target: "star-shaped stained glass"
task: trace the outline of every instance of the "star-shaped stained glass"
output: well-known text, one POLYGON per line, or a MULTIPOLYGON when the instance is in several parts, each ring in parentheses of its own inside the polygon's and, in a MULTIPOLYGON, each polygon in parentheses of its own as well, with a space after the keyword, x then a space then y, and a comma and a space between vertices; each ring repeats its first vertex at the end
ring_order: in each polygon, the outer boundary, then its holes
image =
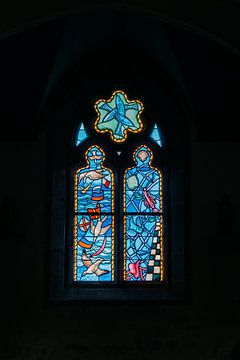
POLYGON ((98 114, 97 119, 95 123, 95 128, 99 133, 110 132, 112 140, 116 142, 122 142, 126 140, 127 136, 127 131, 134 132, 139 132, 143 129, 143 124, 140 118, 140 115, 144 108, 142 103, 138 100, 128 100, 127 95, 123 91, 119 90, 114 92, 109 100, 98 100, 95 104, 95 108, 98 114))

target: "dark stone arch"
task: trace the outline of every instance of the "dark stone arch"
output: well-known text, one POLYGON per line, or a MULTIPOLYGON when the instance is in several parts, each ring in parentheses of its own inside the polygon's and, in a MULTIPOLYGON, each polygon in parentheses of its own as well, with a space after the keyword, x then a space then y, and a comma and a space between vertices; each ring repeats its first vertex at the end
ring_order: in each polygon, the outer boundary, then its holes
MULTIPOLYGON (((168 197, 169 237, 170 241, 169 252, 169 286, 175 289, 178 293, 177 297, 183 297, 185 278, 184 272, 185 208, 187 200, 186 184, 189 150, 188 146, 191 140, 189 124, 193 116, 190 103, 185 93, 173 73, 169 73, 162 62, 144 48, 139 54, 138 47, 124 34, 115 34, 114 39, 107 41, 108 52, 106 57, 105 48, 95 47, 81 56, 74 66, 69 66, 65 72, 60 72, 60 77, 49 94, 39 120, 42 127, 48 132, 49 148, 53 157, 53 162, 51 166, 54 170, 53 183, 53 217, 57 222, 53 221, 52 232, 53 239, 52 251, 56 253, 56 261, 58 268, 58 280, 52 280, 60 286, 57 291, 61 292, 60 298, 68 297, 63 285, 66 281, 64 262, 64 224, 67 220, 69 192, 69 176, 71 168, 76 161, 83 160, 84 155, 71 146, 74 131, 81 120, 90 136, 85 145, 90 146, 93 139, 105 150, 106 145, 109 140, 107 134, 98 137, 92 125, 97 114, 94 109, 94 102, 100 98, 108 98, 116 89, 123 90, 132 98, 137 98, 144 103, 145 107, 143 118, 145 125, 143 132, 138 139, 133 133, 129 135, 123 148, 125 163, 131 161, 127 150, 136 147, 137 143, 147 140, 154 124, 158 123, 164 135, 165 141, 165 152, 156 150, 165 160, 165 177, 168 188, 168 197), (56 225, 61 232, 56 235, 54 230, 56 225), (124 52, 119 52, 120 47, 124 47, 124 52)), ((129 299, 129 294, 119 293, 117 289, 113 295, 113 299, 129 299)), ((71 296, 74 300, 82 297, 81 292, 76 288, 71 296)), ((120 145, 112 143, 109 146, 112 152, 120 149, 120 145)), ((166 299, 173 296, 164 290, 159 296, 166 299)), ((99 298, 105 298, 104 292, 99 291, 99 298)), ((87 289, 86 296, 94 298, 87 289)), ((52 290, 53 297, 57 297, 56 290, 52 290)), ((134 298, 135 294, 131 293, 130 298, 134 298)))

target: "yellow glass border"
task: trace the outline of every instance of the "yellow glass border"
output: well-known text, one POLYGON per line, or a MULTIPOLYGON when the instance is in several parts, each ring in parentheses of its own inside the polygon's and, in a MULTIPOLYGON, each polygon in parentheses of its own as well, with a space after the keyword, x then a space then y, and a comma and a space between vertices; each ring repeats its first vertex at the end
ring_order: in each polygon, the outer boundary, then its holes
POLYGON ((121 90, 115 90, 109 100, 101 99, 95 102, 94 107, 98 115, 96 121, 95 119, 94 128, 98 133, 104 133, 109 132, 112 140, 115 142, 121 143, 125 141, 127 138, 127 131, 134 133, 138 133, 142 131, 143 127, 143 123, 140 117, 140 116, 144 109, 144 106, 142 102, 138 100, 129 100, 125 92, 121 90), (140 128, 136 130, 128 129, 123 130, 124 135, 123 139, 115 139, 113 135, 113 131, 110 129, 106 129, 102 130, 98 129, 97 125, 101 115, 97 107, 97 105, 101 102, 103 102, 108 103, 112 101, 114 97, 117 93, 121 93, 125 98, 129 104, 136 102, 141 106, 141 108, 138 113, 137 117, 139 121, 140 128))

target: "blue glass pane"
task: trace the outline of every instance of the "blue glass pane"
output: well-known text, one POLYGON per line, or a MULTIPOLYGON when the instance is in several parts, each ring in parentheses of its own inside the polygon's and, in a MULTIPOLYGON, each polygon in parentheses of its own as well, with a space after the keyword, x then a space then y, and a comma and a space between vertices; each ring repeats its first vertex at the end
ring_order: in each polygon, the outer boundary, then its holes
POLYGON ((76 170, 74 178, 74 209, 75 213, 74 220, 74 281, 88 281, 92 282, 99 281, 106 282, 114 280, 114 218, 112 214, 105 213, 113 213, 114 209, 113 193, 114 189, 114 179, 112 171, 103 166, 105 155, 102 149, 98 146, 94 145, 85 152, 85 156, 87 165, 76 170))
POLYGON ((124 280, 127 281, 163 281, 163 227, 162 206, 163 199, 162 190, 162 175, 160 170, 151 166, 153 155, 151 151, 145 144, 137 148, 133 155, 133 159, 136 165, 126 170, 124 181, 124 280))
POLYGON ((76 146, 77 146, 82 142, 88 137, 85 130, 83 123, 81 123, 79 127, 78 134, 77 132, 76 146))
POLYGON ((74 244, 75 242, 75 259, 76 263, 75 274, 75 281, 88 281, 92 282, 97 281, 113 281, 114 275, 113 269, 114 259, 113 247, 114 241, 113 236, 114 230, 113 232, 114 225, 113 216, 107 215, 103 216, 99 214, 94 216, 80 215, 75 216, 75 227, 74 231, 75 235, 74 244))
POLYGON ((140 115, 143 110, 143 105, 140 101, 136 100, 128 101, 127 95, 122 91, 118 90, 113 93, 112 97, 108 100, 98 100, 95 105, 95 108, 98 114, 98 117, 95 123, 95 130, 99 132, 99 133, 110 132, 112 140, 116 142, 122 142, 126 140, 128 131, 136 133, 142 130, 143 126, 140 115))
POLYGON ((114 186, 113 185, 113 175, 110 169, 108 169, 102 166, 102 163, 104 159, 104 154, 102 150, 97 146, 93 146, 87 151, 86 156, 88 164, 89 165, 76 171, 75 176, 75 211, 80 212, 88 212, 90 213, 94 211, 101 212, 113 212, 113 198, 112 194, 114 186))
POLYGON ((129 215, 125 216, 125 242, 126 246, 124 264, 125 269, 124 278, 127 281, 161 281, 163 277, 163 260, 162 237, 162 216, 150 215, 129 215))
POLYGON ((125 176, 125 207, 124 211, 129 212, 134 212, 139 213, 146 212, 157 212, 161 211, 161 198, 162 192, 160 191, 162 183, 161 182, 161 174, 159 170, 150 166, 151 156, 152 156, 150 150, 146 147, 142 145, 134 154, 134 158, 136 165, 126 171, 125 176))
POLYGON ((161 137, 157 124, 155 124, 152 132, 150 136, 161 148, 162 146, 162 142, 161 137))

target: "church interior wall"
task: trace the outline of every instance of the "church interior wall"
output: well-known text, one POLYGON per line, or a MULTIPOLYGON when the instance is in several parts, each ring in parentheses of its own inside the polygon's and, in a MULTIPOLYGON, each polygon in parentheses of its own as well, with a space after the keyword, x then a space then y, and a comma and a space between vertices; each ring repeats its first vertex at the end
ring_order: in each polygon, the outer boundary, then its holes
MULTIPOLYGON (((178 64, 166 57, 165 63, 175 76, 180 69, 184 74, 176 75, 176 95, 180 88, 184 95, 180 100, 181 105, 188 101, 188 111, 191 106, 195 117, 189 126, 190 138, 189 185, 186 208, 188 221, 186 225, 186 277, 188 288, 187 296, 182 301, 156 302, 53 302, 49 300, 51 200, 49 154, 46 135, 49 120, 53 130, 60 125, 52 112, 41 124, 40 117, 41 107, 53 88, 65 75, 65 70, 60 74, 61 62, 72 56, 70 38, 80 44, 78 37, 72 36, 71 27, 67 27, 69 34, 64 45, 60 40, 65 29, 64 16, 60 21, 18 36, 2 43, 1 89, 2 103, 0 109, 1 121, 5 122, 0 131, 0 157, 1 165, 0 188, 0 252, 2 309, 0 359, 28 360, 131 359, 136 358, 145 360, 155 357, 166 360, 177 359, 240 360, 239 306, 240 292, 239 278, 240 190, 240 165, 239 161, 240 145, 236 122, 239 117, 238 92, 233 89, 239 82, 239 58, 204 37, 198 37, 171 25, 164 25, 173 46, 178 64), (58 55, 59 45, 64 49, 58 55), (183 86, 183 80, 189 85, 183 86)), ((147 15, 147 26, 143 26, 137 15, 137 23, 143 33, 149 31, 149 53, 160 61, 167 54, 160 47, 154 26, 161 27, 157 16, 156 23, 147 15)), ((100 27, 91 13, 84 21, 91 25, 93 43, 100 27)), ((74 21, 73 34, 77 34, 74 28, 80 26, 79 37, 86 33, 85 23, 74 21)), ((70 105, 79 110, 78 98, 71 98, 73 91, 66 92, 70 105)), ((82 68, 87 90, 92 86, 91 77, 87 78, 87 67, 82 68)), ((140 57, 146 71, 152 67, 145 56, 140 57)), ((122 19, 117 12, 110 22, 116 26, 122 19)), ((100 74, 99 90, 106 79, 105 75, 100 74)), ((89 53, 83 64, 91 63, 93 56, 89 53)), ((213 26, 211 12, 203 11, 213 26)), ((224 30, 226 40, 232 36, 228 26, 229 33, 224 30)), ((176 120, 182 120, 185 115, 180 111, 176 120)), ((135 31, 134 23, 129 16, 129 25, 135 31)), ((104 22, 107 35, 110 23, 104 22)), ((168 109, 175 108, 169 99, 168 109)), ((125 28, 125 37, 129 35, 129 27, 125 28)), ((119 51, 118 44, 115 40, 115 51, 119 51)), ((78 88, 80 83, 73 72, 78 88)), ((94 12, 97 19, 99 14, 98 9, 94 12)), ((153 68, 154 80, 157 73, 153 68)), ((234 29, 234 39, 238 35, 234 29)), ((133 48, 130 40, 128 48, 133 48)), ((90 76, 93 70, 89 67, 90 76)), ((167 88, 163 86, 163 94, 167 88)), ((70 119, 63 114, 64 119, 70 119)))
POLYGON ((127 359, 136 356, 141 359, 147 359, 153 356, 160 356, 166 359, 237 359, 239 345, 238 320, 240 315, 237 300, 239 296, 239 273, 237 253, 239 249, 239 212, 238 205, 240 201, 238 156, 240 149, 239 144, 219 143, 199 143, 195 142, 191 144, 189 218, 190 243, 188 243, 188 276, 190 292, 189 298, 180 303, 111 303, 107 302, 91 303, 50 303, 48 297, 49 260, 49 222, 46 216, 46 210, 49 205, 46 160, 46 141, 42 135, 38 140, 30 142, 9 142, 1 143, 1 219, 0 226, 2 241, 1 259, 4 290, 2 294, 4 304, 3 341, 2 352, 7 358, 22 359, 92 359, 97 357, 127 359))

